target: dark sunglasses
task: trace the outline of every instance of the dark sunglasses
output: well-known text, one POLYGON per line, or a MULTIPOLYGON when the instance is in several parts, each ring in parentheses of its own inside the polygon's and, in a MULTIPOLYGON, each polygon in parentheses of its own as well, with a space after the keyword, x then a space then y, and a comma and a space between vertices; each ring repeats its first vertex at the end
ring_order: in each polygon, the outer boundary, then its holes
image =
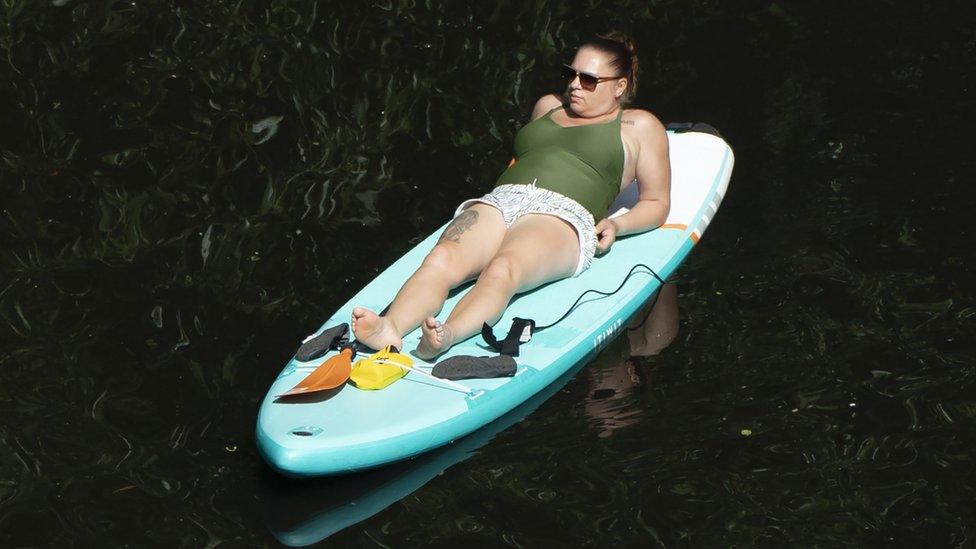
POLYGON ((578 71, 569 65, 562 65, 561 71, 564 78, 571 81, 578 77, 582 88, 587 91, 594 91, 600 82, 622 78, 621 76, 601 77, 596 76, 578 71))

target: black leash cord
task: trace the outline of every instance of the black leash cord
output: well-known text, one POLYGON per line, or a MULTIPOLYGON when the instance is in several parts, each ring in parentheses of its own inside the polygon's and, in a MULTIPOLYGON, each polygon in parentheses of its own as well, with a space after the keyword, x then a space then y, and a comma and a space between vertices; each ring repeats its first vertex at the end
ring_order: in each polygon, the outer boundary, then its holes
POLYGON ((592 289, 583 292, 569 309, 556 321, 544 326, 539 327, 535 327, 534 331, 537 332, 559 323, 567 317, 587 294, 592 293, 598 294, 604 296, 610 296, 620 291, 638 267, 643 267, 660 282, 662 286, 667 283, 651 268, 643 263, 637 263, 630 271, 618 287, 611 292, 603 292, 598 290, 592 289))

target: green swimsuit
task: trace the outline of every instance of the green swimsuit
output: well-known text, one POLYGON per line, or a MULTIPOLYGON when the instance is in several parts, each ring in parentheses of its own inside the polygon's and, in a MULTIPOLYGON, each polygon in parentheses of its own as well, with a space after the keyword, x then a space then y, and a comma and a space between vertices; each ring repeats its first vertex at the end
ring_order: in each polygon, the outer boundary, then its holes
POLYGON ((515 161, 498 179, 496 186, 511 184, 530 184, 556 192, 577 202, 593 215, 594 220, 600 220, 619 192, 624 164, 624 153, 621 141, 621 109, 614 121, 563 128, 550 117, 558 108, 527 124, 517 133, 514 145, 515 161))

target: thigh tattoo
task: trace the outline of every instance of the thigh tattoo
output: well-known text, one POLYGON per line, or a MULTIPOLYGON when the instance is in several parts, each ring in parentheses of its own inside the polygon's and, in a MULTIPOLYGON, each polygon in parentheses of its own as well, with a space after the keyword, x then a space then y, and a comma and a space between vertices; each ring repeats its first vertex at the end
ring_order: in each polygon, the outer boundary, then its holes
POLYGON ((441 238, 455 242, 459 242, 462 233, 472 228, 478 220, 479 215, 477 211, 467 209, 457 216, 444 231, 441 238))

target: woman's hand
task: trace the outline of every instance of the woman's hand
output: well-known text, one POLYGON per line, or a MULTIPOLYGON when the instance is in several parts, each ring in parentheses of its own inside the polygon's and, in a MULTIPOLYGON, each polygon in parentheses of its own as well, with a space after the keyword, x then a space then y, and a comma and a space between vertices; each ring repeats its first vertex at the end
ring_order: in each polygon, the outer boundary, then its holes
POLYGON ((605 218, 596 224, 595 228, 597 236, 597 254, 602 254, 607 252, 611 247, 615 241, 619 228, 613 220, 605 218))

